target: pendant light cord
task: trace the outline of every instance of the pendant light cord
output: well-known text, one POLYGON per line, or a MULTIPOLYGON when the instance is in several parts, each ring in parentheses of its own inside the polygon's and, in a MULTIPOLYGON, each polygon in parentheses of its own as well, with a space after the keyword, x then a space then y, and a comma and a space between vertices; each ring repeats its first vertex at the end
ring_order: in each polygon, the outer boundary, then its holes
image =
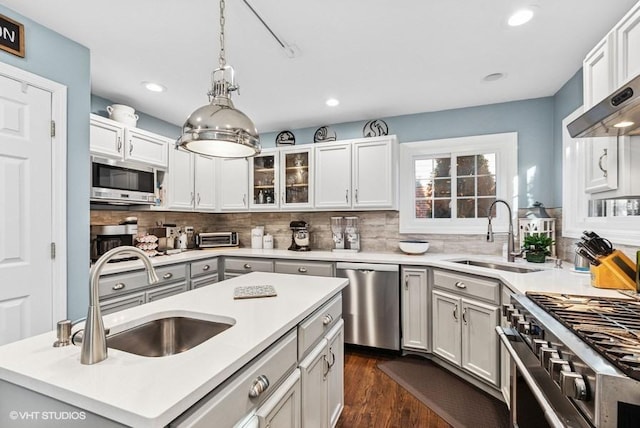
POLYGON ((225 6, 225 0, 220 0, 220 43, 219 66, 220 68, 224 68, 226 64, 225 53, 225 36, 224 32, 225 20, 224 14, 225 6))

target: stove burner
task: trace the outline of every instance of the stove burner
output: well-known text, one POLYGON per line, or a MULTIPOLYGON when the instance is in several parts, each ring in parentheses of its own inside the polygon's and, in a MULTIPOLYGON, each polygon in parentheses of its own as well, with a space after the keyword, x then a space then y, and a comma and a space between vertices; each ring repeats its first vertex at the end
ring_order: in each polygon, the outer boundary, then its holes
POLYGON ((553 293, 526 293, 530 299, 572 331, 622 371, 636 380, 640 380, 640 302, 626 299, 557 294, 553 293))

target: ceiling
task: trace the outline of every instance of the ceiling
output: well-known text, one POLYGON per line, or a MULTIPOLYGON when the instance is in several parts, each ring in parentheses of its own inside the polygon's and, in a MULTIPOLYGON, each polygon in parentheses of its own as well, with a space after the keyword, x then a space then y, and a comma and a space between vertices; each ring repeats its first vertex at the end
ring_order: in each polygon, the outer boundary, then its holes
MULTIPOLYGON (((241 0, 226 0, 226 62, 233 66, 242 92, 233 95, 235 106, 254 120, 260 132, 274 131, 503 102, 554 95, 581 66, 582 59, 637 0, 494 0, 480 1, 458 0, 248 0, 277 36, 297 54, 291 59, 241 0), (532 6, 536 13, 532 21, 520 27, 507 27, 507 17, 521 6, 532 6), (505 73, 505 78, 487 83, 482 77, 492 73, 505 73), (331 96, 340 99, 338 107, 326 107, 325 100, 331 96)), ((98 2, 82 0, 56 0, 40 1, 4 0, 2 4, 91 49, 91 93, 180 126, 194 109, 206 104, 211 72, 218 65, 219 37, 219 2, 211 0, 113 0, 98 2), (141 81, 154 81, 168 87, 165 93, 151 93, 142 87, 141 81)))

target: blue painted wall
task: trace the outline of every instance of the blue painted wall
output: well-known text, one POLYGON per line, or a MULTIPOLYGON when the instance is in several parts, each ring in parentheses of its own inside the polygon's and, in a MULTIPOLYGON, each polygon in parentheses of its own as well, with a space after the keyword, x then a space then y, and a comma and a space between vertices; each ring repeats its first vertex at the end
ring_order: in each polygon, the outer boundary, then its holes
POLYGON ((68 318, 75 319, 85 316, 88 300, 89 256, 89 126, 88 122, 90 102, 90 53, 87 48, 50 30, 15 12, 0 5, 0 13, 25 25, 26 58, 20 58, 4 52, 0 52, 0 61, 60 83, 67 86, 67 134, 67 236, 68 318))

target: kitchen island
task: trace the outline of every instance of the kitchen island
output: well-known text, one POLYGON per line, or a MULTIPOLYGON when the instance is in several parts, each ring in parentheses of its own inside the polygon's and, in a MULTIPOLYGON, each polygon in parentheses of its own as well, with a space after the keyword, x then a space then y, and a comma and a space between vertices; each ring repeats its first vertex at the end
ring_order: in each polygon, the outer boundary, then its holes
MULTIPOLYGON (((188 351, 164 357, 145 357, 109 348, 107 359, 95 365, 80 365, 80 347, 72 345, 58 348, 52 346, 56 338, 55 332, 49 332, 0 347, 0 426, 20 426, 24 415, 31 416, 30 426, 45 421, 35 413, 58 410, 55 404, 65 403, 65 411, 100 416, 96 421, 139 427, 160 427, 168 424, 233 375, 342 291, 349 281, 341 278, 300 277, 293 275, 256 272, 144 305, 104 316, 104 325, 114 334, 153 319, 175 316, 183 316, 229 323, 233 326, 188 351), (233 299, 236 286, 274 285, 278 296, 252 299, 233 299)), ((67 426, 80 421, 66 420, 67 426)))

